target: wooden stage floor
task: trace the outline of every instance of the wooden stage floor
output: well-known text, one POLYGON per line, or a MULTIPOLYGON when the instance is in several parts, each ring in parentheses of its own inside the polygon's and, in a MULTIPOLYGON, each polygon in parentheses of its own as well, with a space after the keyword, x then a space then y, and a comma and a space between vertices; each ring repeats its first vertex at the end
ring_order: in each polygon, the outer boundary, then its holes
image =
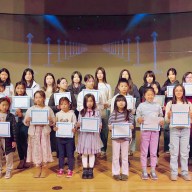
MULTIPOLYGON (((162 149, 160 152, 159 165, 157 168, 157 173, 159 178, 157 181, 153 181, 150 179, 146 181, 141 180, 140 176, 141 174, 140 158, 140 154, 137 150, 134 154, 134 156, 130 157, 130 168, 129 177, 128 181, 116 181, 112 178, 111 167, 112 156, 111 155, 111 142, 109 139, 108 151, 106 159, 97 159, 94 171, 94 179, 90 180, 85 180, 81 179, 82 169, 82 165, 81 161, 76 158, 75 163, 75 173, 72 178, 58 177, 56 176, 56 172, 58 168, 58 163, 56 157, 54 162, 49 164, 49 174, 47 178, 33 178, 33 167, 26 170, 17 170, 16 167, 18 163, 18 157, 15 153, 15 161, 14 166, 13 175, 11 179, 5 179, 3 176, 0 180, 0 192, 21 192, 58 191, 85 192, 121 192, 135 191, 139 192, 160 191, 173 192, 178 191, 183 192, 192 191, 192 181, 185 181, 179 176, 178 181, 174 182, 169 179, 170 174, 169 163, 169 155, 162 152, 162 149), (60 186, 63 188, 60 190, 53 190, 52 188, 56 186, 60 186)), ((189 169, 191 174, 192 168, 190 165, 189 169)))

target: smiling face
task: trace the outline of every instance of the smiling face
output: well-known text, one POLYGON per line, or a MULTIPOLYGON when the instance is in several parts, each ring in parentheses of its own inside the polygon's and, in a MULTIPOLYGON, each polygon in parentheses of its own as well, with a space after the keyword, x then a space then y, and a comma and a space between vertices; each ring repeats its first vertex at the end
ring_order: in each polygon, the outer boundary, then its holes
POLYGON ((150 84, 153 82, 153 77, 148 74, 146 78, 147 83, 150 84))
POLYGON ((67 90, 68 87, 68 83, 66 79, 62 79, 58 85, 59 89, 66 90, 67 90))
POLYGON ((18 85, 15 90, 17 91, 15 92, 19 95, 17 96, 23 96, 25 92, 25 87, 22 85, 18 85))
POLYGON ((153 91, 152 90, 148 90, 145 94, 144 97, 146 101, 151 103, 152 102, 153 102, 155 95, 153 91))
POLYGON ((185 81, 187 83, 192 83, 192 73, 190 73, 186 76, 185 81))
POLYGON ((30 71, 27 71, 25 76, 25 80, 28 82, 31 82, 32 78, 32 75, 30 71))
POLYGON ((174 92, 176 99, 180 99, 178 100, 182 99, 183 95, 183 88, 181 86, 177 86, 179 87, 176 87, 174 92))

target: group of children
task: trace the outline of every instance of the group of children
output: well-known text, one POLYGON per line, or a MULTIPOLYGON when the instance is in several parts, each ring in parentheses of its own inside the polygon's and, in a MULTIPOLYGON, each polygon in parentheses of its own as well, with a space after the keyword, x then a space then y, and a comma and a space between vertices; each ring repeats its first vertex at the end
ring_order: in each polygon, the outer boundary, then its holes
MULTIPOLYGON (((174 181, 177 180, 178 172, 178 157, 180 153, 181 165, 181 174, 183 179, 187 181, 191 180, 188 170, 188 163, 190 147, 190 126, 185 126, 175 127, 169 123, 172 118, 172 104, 189 104, 189 117, 192 118, 190 97, 185 97, 185 88, 176 79, 177 72, 174 68, 170 68, 167 73, 168 78, 162 88, 156 80, 153 71, 147 71, 144 75, 144 83, 139 90, 132 80, 130 72, 124 68, 120 73, 119 79, 116 87, 114 97, 112 97, 112 90, 106 79, 106 73, 103 67, 98 67, 95 72, 95 78, 90 74, 85 75, 84 80, 85 84, 82 84, 82 76, 80 72, 76 71, 72 73, 71 78, 72 83, 68 86, 67 78, 59 78, 56 82, 53 74, 47 73, 44 78, 44 85, 42 89, 35 81, 33 70, 28 68, 24 70, 21 81, 16 83, 15 88, 11 83, 9 71, 5 68, 0 69, 0 118, 1 122, 10 122, 10 137, 0 137, 0 176, 2 176, 2 157, 5 152, 6 164, 6 171, 5 178, 10 178, 13 167, 13 153, 17 146, 20 162, 17 168, 21 169, 30 167, 30 163, 35 164, 34 175, 35 178, 43 178, 47 176, 47 163, 53 161, 52 152, 57 150, 59 161, 59 169, 56 176, 64 176, 64 160, 67 156, 68 168, 66 177, 72 177, 74 166, 74 153, 76 151, 81 156, 83 168, 82 179, 90 179, 94 178, 93 171, 96 155, 106 156, 108 137, 108 132, 114 130, 114 124, 128 124, 126 128, 131 130, 131 136, 115 137, 112 136, 112 173, 114 180, 127 180, 129 173, 128 153, 135 152, 135 131, 136 123, 139 123, 141 127, 145 126, 145 130, 141 130, 141 141, 140 145, 142 173, 141 178, 145 180, 150 179, 147 170, 147 158, 150 157, 150 162, 151 168, 150 175, 151 179, 155 180, 159 179, 155 170, 157 163, 158 150, 160 130, 147 130, 149 122, 154 118, 159 127, 165 127, 164 133, 165 137, 164 148, 165 153, 170 150, 170 164, 171 174, 170 179, 174 181), (11 96, 27 96, 27 88, 32 89, 34 94, 28 109, 12 109, 11 96), (73 123, 73 134, 77 133, 78 137, 76 147, 75 144, 75 137, 64 138, 60 137, 55 137, 55 133, 58 129, 56 122, 68 122, 73 123), (48 116, 49 124, 31 124, 32 119, 31 114, 32 110, 48 110, 48 116), (98 119, 99 132, 81 131, 82 123, 85 118, 94 118, 98 119), (61 97, 58 104, 55 103, 54 93, 63 93, 70 92, 70 99, 65 96, 61 97), (154 101, 155 95, 160 95, 165 94, 165 107, 154 101), (167 86, 174 85, 173 94, 172 98, 167 97, 167 86), (128 102, 126 97, 131 97, 134 101, 132 107, 128 102), (97 97, 93 94, 94 90, 99 90, 97 97), (8 86, 10 90, 9 95, 7 95, 6 88, 8 86), (86 95, 83 90, 86 90, 86 95), (165 120, 163 117, 165 113, 165 120)), ((187 72, 183 77, 182 82, 192 83, 192 72, 187 72)))

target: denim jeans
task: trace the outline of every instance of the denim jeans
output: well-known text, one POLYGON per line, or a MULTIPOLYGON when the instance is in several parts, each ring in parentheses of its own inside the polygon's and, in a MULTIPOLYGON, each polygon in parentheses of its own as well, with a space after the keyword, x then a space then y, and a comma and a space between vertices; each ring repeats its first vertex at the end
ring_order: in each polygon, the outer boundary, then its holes
POLYGON ((170 131, 170 162, 171 174, 174 175, 178 175, 178 157, 180 153, 181 170, 181 174, 184 175, 188 174, 188 162, 190 146, 189 144, 190 132, 190 128, 171 128, 170 131))

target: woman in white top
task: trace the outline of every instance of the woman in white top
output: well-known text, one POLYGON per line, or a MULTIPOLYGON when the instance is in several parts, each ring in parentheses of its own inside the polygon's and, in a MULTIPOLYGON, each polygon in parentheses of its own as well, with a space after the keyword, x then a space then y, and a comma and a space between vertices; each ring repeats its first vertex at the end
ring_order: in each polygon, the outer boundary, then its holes
POLYGON ((111 104, 112 92, 111 87, 108 83, 107 85, 106 74, 105 69, 101 67, 98 67, 95 72, 95 89, 100 91, 100 92, 104 106, 104 107, 101 112, 102 121, 102 125, 101 134, 100 132, 101 139, 103 143, 103 147, 101 149, 101 156, 105 156, 106 154, 107 147, 108 135, 108 122, 109 112, 109 108, 111 104))
POLYGON ((26 68, 23 72, 21 81, 25 82, 26 84, 26 88, 30 88, 33 90, 33 94, 34 96, 35 92, 41 89, 39 84, 36 83, 34 79, 34 71, 32 69, 28 68, 26 68))

